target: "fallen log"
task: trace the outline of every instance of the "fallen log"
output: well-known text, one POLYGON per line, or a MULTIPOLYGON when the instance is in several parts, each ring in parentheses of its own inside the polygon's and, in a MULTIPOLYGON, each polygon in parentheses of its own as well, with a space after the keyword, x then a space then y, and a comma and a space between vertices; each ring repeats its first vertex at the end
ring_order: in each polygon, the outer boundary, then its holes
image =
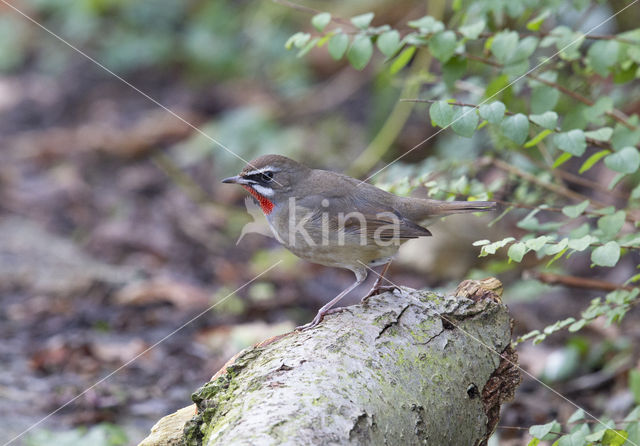
POLYGON ((482 281, 464 281, 452 296, 444 297, 431 292, 404 288, 372 297, 367 303, 350 307, 338 314, 329 316, 317 327, 307 331, 289 333, 260 343, 239 353, 192 397, 196 404, 160 420, 140 446, 199 445, 353 444, 358 445, 484 445, 498 423, 500 405, 511 398, 520 381, 516 352, 511 348, 511 321, 507 308, 500 301, 502 286, 496 278, 482 281))

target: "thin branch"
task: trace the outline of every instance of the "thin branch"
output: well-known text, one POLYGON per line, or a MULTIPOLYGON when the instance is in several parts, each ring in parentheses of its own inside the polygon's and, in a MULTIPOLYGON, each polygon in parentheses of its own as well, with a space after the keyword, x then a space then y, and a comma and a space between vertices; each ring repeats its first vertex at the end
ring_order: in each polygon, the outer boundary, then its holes
POLYGON ((566 187, 544 181, 537 176, 525 171, 524 171, 517 167, 495 158, 489 158, 484 161, 494 165, 502 170, 512 173, 528 181, 566 198, 573 200, 582 201, 587 200, 595 207, 606 207, 607 204, 591 198, 571 190, 566 187))
MULTIPOLYGON (((624 38, 614 35, 597 35, 589 34, 584 36, 585 39, 592 40, 604 40, 608 41, 613 40, 623 43, 633 45, 640 45, 640 41, 633 40, 624 38)), ((539 32, 522 32, 518 31, 520 36, 548 37, 563 37, 556 34, 551 33, 539 32)), ((479 35, 479 37, 484 38, 494 37, 497 33, 484 32, 479 35)), ((462 33, 455 32, 460 35, 462 33)))
MULTIPOLYGON (((586 105, 591 106, 595 104, 595 102, 588 98, 583 96, 572 90, 559 84, 545 79, 531 72, 526 74, 530 78, 551 87, 576 100, 586 105)), ((628 121, 629 117, 620 110, 615 109, 610 111, 606 111, 605 114, 631 130, 636 130, 636 127, 628 121)), ((503 65, 486 58, 467 53, 464 53, 464 56, 471 60, 473 60, 498 68, 503 68, 503 65)))
POLYGON ((567 287, 573 288, 598 290, 608 292, 619 290, 623 290, 630 291, 637 287, 621 285, 606 281, 597 279, 593 279, 582 277, 563 275, 548 272, 534 271, 528 270, 523 273, 523 278, 528 279, 534 279, 550 285, 561 285, 567 287))
MULTIPOLYGON (((593 189, 594 189, 621 199, 628 200, 629 198, 629 194, 614 189, 610 189, 606 186, 600 183, 561 169, 555 168, 553 172, 568 182, 593 189)), ((539 167, 544 169, 548 169, 548 166, 546 166, 534 159, 530 158, 528 159, 539 167)))
MULTIPOLYGON (((290 8, 296 10, 306 13, 315 15, 324 11, 322 11, 302 5, 297 4, 287 0, 273 0, 274 2, 290 8)), ((331 17, 331 21, 337 23, 341 25, 346 25, 353 28, 356 28, 350 21, 339 17, 337 17, 332 14, 331 17)))

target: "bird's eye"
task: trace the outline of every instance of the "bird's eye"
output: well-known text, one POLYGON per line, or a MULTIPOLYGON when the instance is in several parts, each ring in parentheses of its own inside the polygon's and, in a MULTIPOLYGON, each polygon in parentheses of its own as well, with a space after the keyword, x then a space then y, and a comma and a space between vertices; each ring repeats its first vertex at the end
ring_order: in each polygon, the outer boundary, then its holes
POLYGON ((261 181, 267 183, 272 181, 273 179, 273 172, 269 171, 268 171, 260 174, 260 177, 259 177, 261 181))

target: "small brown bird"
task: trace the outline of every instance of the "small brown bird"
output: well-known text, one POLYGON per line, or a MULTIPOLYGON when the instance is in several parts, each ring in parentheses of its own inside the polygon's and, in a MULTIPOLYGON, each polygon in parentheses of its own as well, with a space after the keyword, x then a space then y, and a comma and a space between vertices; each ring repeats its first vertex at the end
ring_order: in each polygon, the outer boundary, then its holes
POLYGON ((356 275, 356 281, 321 308, 311 322, 297 329, 306 329, 316 326, 337 302, 366 279, 369 267, 384 265, 382 272, 372 289, 363 299, 379 292, 381 280, 401 244, 407 240, 432 235, 425 227, 440 217, 453 214, 495 210, 495 202, 443 201, 396 196, 369 184, 335 172, 309 168, 289 158, 278 155, 264 155, 250 162, 239 175, 225 179, 221 182, 240 184, 258 201, 277 240, 299 257, 318 264, 348 269, 356 275))

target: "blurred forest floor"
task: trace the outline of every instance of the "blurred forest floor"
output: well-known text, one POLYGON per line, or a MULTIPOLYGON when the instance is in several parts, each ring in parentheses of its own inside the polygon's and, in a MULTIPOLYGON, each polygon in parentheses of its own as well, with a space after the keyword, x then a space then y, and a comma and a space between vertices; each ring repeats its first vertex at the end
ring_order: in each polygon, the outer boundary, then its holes
MULTIPOLYGON (((27 444, 62 444, 86 434, 72 428, 108 422, 97 435, 120 436, 122 444, 136 444, 159 417, 189 404, 189 395, 212 376, 229 357, 245 347, 310 319, 318 307, 350 283, 352 274, 298 261, 269 238, 249 233, 235 246, 243 225, 251 220, 244 210, 244 192, 218 184, 221 178, 235 174, 242 163, 154 104, 90 62, 60 44, 54 51, 68 53, 64 68, 52 75, 41 67, 38 53, 30 53, 21 66, 0 76, 0 376, 0 433, 8 440, 89 388, 84 394, 26 435, 27 444), (233 291, 280 260, 284 262, 244 289, 233 291), (224 302, 192 322, 187 322, 224 297, 224 302)), ((320 53, 302 66, 306 79, 289 79, 292 88, 277 87, 253 68, 218 79, 197 82, 178 64, 141 66, 127 74, 126 79, 247 159, 267 151, 294 156, 314 166, 342 170, 366 145, 376 124, 396 99, 375 89, 377 80, 331 62, 320 53), (303 95, 297 85, 310 85, 303 95)), ((625 318, 623 327, 595 324, 578 337, 562 332, 538 346, 520 345, 520 364, 537 377, 543 377, 560 392, 597 413, 623 414, 634 402, 627 388, 626 373, 635 363, 640 337, 638 309, 625 318)), ((434 227, 432 240, 407 245, 391 271, 391 279, 404 285, 452 290, 461 279, 482 273, 483 264, 471 242, 511 231, 509 219, 490 229, 482 218, 460 217, 434 227)), ((516 336, 578 312, 599 292, 552 287, 524 280, 517 269, 499 276, 506 284, 505 298, 516 320, 516 336)), ((503 408, 501 439, 518 444, 526 427, 576 410, 526 376, 514 403, 503 408)), ((400 152, 410 149, 428 133, 422 117, 410 119, 397 144, 400 152)), ((345 300, 345 304, 357 303, 369 282, 345 300)), ((429 147, 408 161, 415 164, 433 153, 429 147)), ((573 271, 588 271, 588 262, 574 261, 573 271)), ((283 41, 274 39, 283 59, 296 59, 282 49, 283 41)), ((293 14, 272 5, 270 15, 293 14)), ((388 6, 390 21, 400 15, 388 6)), ((421 14, 407 7, 402 14, 421 14)))

